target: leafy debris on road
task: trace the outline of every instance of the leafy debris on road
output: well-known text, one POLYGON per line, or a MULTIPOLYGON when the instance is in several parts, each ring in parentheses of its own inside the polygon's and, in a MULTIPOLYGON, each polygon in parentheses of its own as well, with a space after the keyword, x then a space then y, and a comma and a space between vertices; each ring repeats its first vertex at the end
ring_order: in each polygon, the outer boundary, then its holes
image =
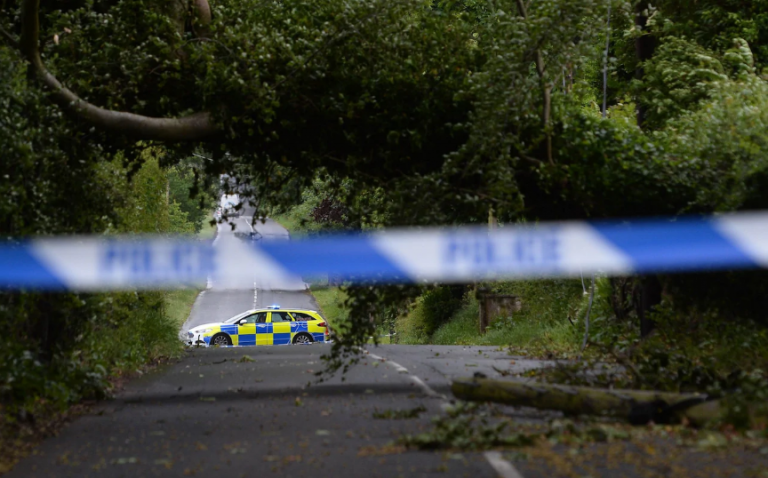
POLYGON ((409 419, 418 418, 423 413, 427 411, 425 407, 421 405, 414 408, 399 410, 389 409, 379 412, 378 409, 371 415, 376 419, 409 419))
POLYGON ((371 456, 379 456, 399 454, 403 453, 408 450, 405 446, 401 445, 397 445, 389 444, 390 445, 378 446, 366 446, 361 448, 358 453, 358 456, 362 457, 371 456))
POLYGON ((425 450, 444 449, 469 450, 483 450, 498 447, 512 447, 533 445, 537 437, 522 433, 518 434, 509 434, 505 433, 510 422, 496 420, 493 424, 486 408, 482 409, 477 404, 468 404, 461 402, 448 411, 446 415, 433 418, 434 427, 432 431, 414 435, 405 435, 398 439, 397 443, 406 447, 425 450))

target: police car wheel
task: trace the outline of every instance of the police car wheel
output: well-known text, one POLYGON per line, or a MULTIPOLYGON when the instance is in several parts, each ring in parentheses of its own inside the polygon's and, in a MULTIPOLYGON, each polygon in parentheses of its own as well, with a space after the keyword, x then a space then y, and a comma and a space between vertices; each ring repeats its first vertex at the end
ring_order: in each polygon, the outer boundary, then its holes
POLYGON ((230 339, 227 335, 223 334, 218 334, 213 337, 209 343, 213 346, 228 346, 232 345, 232 343, 230 339))
POLYGON ((294 345, 295 344, 310 344, 314 341, 313 340, 311 336, 307 334, 302 333, 296 335, 293 340, 294 345))

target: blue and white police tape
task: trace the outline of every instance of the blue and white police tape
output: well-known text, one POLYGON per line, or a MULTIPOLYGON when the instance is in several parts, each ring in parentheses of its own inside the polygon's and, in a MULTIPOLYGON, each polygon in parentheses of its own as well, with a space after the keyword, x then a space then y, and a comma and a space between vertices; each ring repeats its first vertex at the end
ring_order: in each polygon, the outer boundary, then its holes
POLYGON ((250 243, 222 234, 215 244, 193 240, 144 237, 78 237, 33 239, 22 242, 0 244, 0 289, 97 290, 169 288, 208 283, 220 288, 252 288, 256 282, 260 287, 287 288, 304 278, 328 275, 338 279, 362 282, 467 282, 485 280, 554 277, 576 277, 596 273, 608 275, 756 268, 768 266, 768 213, 747 213, 711 217, 609 222, 570 222, 512 226, 489 230, 485 228, 437 228, 393 230, 355 235, 328 235, 300 240, 250 243))

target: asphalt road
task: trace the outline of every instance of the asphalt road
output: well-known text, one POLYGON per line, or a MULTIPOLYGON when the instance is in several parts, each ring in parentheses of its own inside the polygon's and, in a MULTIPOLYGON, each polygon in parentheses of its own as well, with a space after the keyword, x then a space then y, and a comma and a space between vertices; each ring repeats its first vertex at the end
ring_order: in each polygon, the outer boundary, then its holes
MULTIPOLYGON (((248 347, 219 349, 191 349, 184 359, 131 382, 114 400, 103 402, 39 446, 34 454, 21 462, 7 475, 12 478, 74 477, 257 476, 314 477, 468 477, 479 478, 499 476, 506 478, 597 477, 757 476, 768 467, 765 457, 735 450, 679 449, 673 439, 648 443, 599 443, 576 448, 554 447, 545 454, 519 463, 505 474, 498 474, 485 454, 473 452, 412 451, 391 453, 388 445, 401 436, 431 429, 430 417, 442 415, 449 375, 460 375, 493 364, 499 367, 509 363, 509 357, 488 348, 386 346, 369 350, 366 360, 351 370, 343 382, 337 377, 324 383, 307 386, 322 365, 320 357, 330 346, 317 344, 305 346, 248 347), (411 410, 420 405, 427 410, 416 419, 386 420, 374 418, 374 413, 392 410, 411 410)), ((545 417, 514 409, 508 413, 520 421, 540 420, 545 417)))
MULTIPOLYGON (((265 307, 276 304, 286 308, 293 307, 317 310, 318 306, 304 282, 298 279, 292 280, 264 281, 254 270, 253 288, 247 289, 233 290, 223 287, 214 280, 209 280, 207 289, 199 295, 190 316, 182 328, 182 332, 198 325, 210 322, 220 322, 248 309, 265 307), (269 281, 269 286, 265 285, 269 281)), ((242 240, 236 237, 236 233, 258 232, 262 236, 262 240, 288 240, 290 236, 287 230, 271 219, 252 221, 253 209, 244 208, 243 215, 232 219, 233 228, 228 224, 219 225, 213 247, 225 249, 242 240)))
POLYGON ((429 426, 429 417, 440 412, 440 399, 428 397, 404 375, 383 363, 370 360, 352 370, 344 383, 337 379, 306 388, 314 370, 322 368, 319 358, 328 346, 257 347, 191 351, 184 360, 132 383, 116 399, 98 406, 94 413, 82 417, 40 446, 36 454, 20 463, 8 476, 15 477, 103 476, 110 477, 165 476, 361 476, 380 477, 403 476, 458 476, 491 477, 496 475, 481 453, 452 454, 417 452, 378 456, 375 450, 405 433, 415 433, 429 426), (410 409, 420 405, 429 410, 416 420, 379 420, 372 417, 375 410, 410 409), (245 354, 255 361, 242 361, 245 354))
MULTIPOLYGON (((405 433, 416 433, 431 427, 430 417, 442 413, 450 375, 462 375, 490 367, 493 360, 502 366, 510 361, 504 352, 457 347, 442 350, 440 355, 426 347, 398 351, 392 346, 372 351, 376 354, 397 354, 402 364, 385 362, 373 354, 349 372, 343 381, 340 377, 308 386, 323 365, 319 357, 330 348, 323 343, 306 346, 263 347, 189 350, 184 359, 130 383, 115 399, 101 404, 44 443, 10 473, 10 477, 99 476, 112 477, 208 475, 253 476, 268 474, 276 476, 458 476, 489 477, 497 475, 481 453, 450 454, 422 452, 382 455, 377 451, 405 433), (427 410, 417 418, 406 420, 383 420, 372 417, 375 411, 412 409, 421 406, 427 410), (422 373, 421 377, 403 367, 403 363, 422 373)), ((219 290, 215 282, 209 282, 209 288, 200 294, 184 328, 228 318, 246 309, 278 303, 284 307, 318 308, 302 282, 278 289, 219 290)), ((280 226, 270 221, 252 226, 263 235, 281 235, 280 226)), ((236 240, 232 229, 220 227, 216 247, 227 247, 228 241, 236 240)), ((251 225, 242 217, 235 220, 236 230, 249 230, 251 225)))
MULTIPOLYGON (((364 361, 351 369, 343 381, 340 377, 309 386, 323 365, 320 357, 330 345, 315 344, 307 346, 249 347, 218 349, 190 349, 184 358, 131 382, 115 399, 103 402, 40 445, 34 454, 19 463, 7 476, 14 478, 57 477, 127 477, 204 476, 249 477, 269 476, 354 477, 465 477, 544 478, 566 476, 612 477, 617 476, 720 476, 717 470, 732 471, 733 456, 690 452, 682 458, 667 458, 663 442, 654 450, 633 445, 597 444, 582 448, 587 464, 567 469, 572 450, 554 447, 549 455, 516 462, 514 467, 500 455, 466 452, 398 451, 388 446, 398 437, 431 429, 431 417, 444 415, 443 408, 451 399, 449 388, 451 378, 480 372, 497 377, 494 368, 518 371, 545 365, 540 361, 509 357, 506 352, 492 347, 401 346, 385 345, 369 349, 364 361), (415 418, 404 420, 377 419, 373 414, 390 410, 411 410, 420 406, 427 410, 415 418), (710 471, 716 472, 699 475, 689 471, 710 471), (682 460, 677 466, 671 460, 682 460)), ((185 327, 221 320, 253 307, 278 303, 285 307, 317 307, 302 283, 288 289, 225 291, 212 287, 201 293, 185 327)), ((520 421, 540 421, 548 415, 507 408, 506 413, 520 421)), ((721 476, 745 476, 743 467, 721 476)), ((224 247, 230 233, 222 231, 219 239, 224 247)), ((750 455, 749 464, 759 463, 750 455)))

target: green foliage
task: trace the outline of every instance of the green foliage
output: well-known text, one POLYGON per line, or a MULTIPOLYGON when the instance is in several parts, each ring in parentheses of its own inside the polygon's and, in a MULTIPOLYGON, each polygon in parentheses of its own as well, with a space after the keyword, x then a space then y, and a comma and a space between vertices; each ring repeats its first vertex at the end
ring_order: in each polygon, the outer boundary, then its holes
MULTIPOLYGON (((742 420, 747 410, 746 403, 762 403, 768 388, 765 371, 768 366, 768 332, 764 327, 748 320, 726 320, 721 312, 713 308, 699 309, 697 301, 681 303, 666 299, 651 314, 657 328, 651 336, 641 339, 635 323, 619 320, 610 314, 609 294, 604 290, 596 296, 588 350, 591 360, 582 363, 564 364, 538 374, 544 378, 561 383, 606 387, 670 391, 675 392, 705 392, 714 397, 725 397, 730 415, 740 410, 742 420), (620 367, 603 367, 594 365, 597 360, 616 362, 620 367)), ((725 420, 733 424, 739 421, 737 414, 725 420)))
MULTIPOLYGON (((170 197, 170 175, 159 164, 161 154, 158 150, 146 149, 141 152, 137 162, 130 170, 125 166, 123 159, 119 157, 109 163, 104 163, 100 166, 101 180, 111 186, 110 195, 116 206, 117 221, 111 227, 112 231, 121 233, 190 234, 196 232, 197 224, 190 219, 188 211, 183 210, 181 205, 170 197)), ((200 220, 200 211, 193 213, 200 220)))
MULTIPOLYGON (((95 135, 68 121, 27 83, 24 61, 7 48, 0 45, 0 147, 4 152, 0 167, 0 191, 4 199, 0 204, 0 230, 5 239, 16 240, 25 236, 85 233, 190 233, 194 228, 178 204, 168 200, 168 172, 159 165, 160 148, 148 149, 139 145, 118 155, 108 153, 95 135)), ((135 371, 150 362, 178 354, 182 348, 177 336, 180 317, 166 312, 166 294, 160 293, 84 294, 15 292, 4 291, 0 296, 0 323, 7 332, 0 342, 0 430, 4 439, 14 435, 21 424, 44 423, 47 417, 82 399, 104 397, 114 376, 135 371)))
POLYGON ((523 309, 509 317, 493 317, 491 324, 483 335, 479 330, 479 303, 472 294, 467 294, 459 304, 451 304, 448 319, 434 331, 430 332, 425 318, 430 313, 426 309, 427 295, 436 293, 447 298, 452 297, 436 288, 416 299, 410 310, 395 321, 400 344, 473 345, 490 345, 508 347, 512 353, 544 357, 550 355, 561 357, 577 353, 583 332, 583 318, 586 308, 586 298, 583 294, 580 282, 571 280, 543 280, 502 283, 494 285, 493 292, 518 295, 522 299, 523 309))
POLYGON ((648 127, 662 127, 670 118, 675 118, 688 111, 695 109, 702 100, 709 99, 712 92, 712 82, 727 81, 728 77, 720 60, 714 53, 696 44, 677 37, 667 37, 658 48, 652 60, 644 64, 644 76, 638 94, 640 100, 647 109, 646 123, 648 127))
POLYGON ((430 342, 431 338, 427 331, 427 327, 424 320, 421 305, 422 297, 418 297, 409 311, 401 317, 396 320, 395 325, 396 332, 398 336, 398 343, 408 345, 425 344, 430 342))
MULTIPOLYGON (((0 147, 3 151, 3 160, 0 164, 0 222, 4 239, 35 235, 101 231, 116 216, 109 195, 109 188, 99 180, 97 165, 101 158, 99 146, 89 143, 87 134, 78 131, 61 119, 61 114, 44 100, 35 89, 28 87, 23 62, 6 47, 0 47, 0 147)), ((0 295, 0 322, 8 332, 1 346, 3 356, 0 362, 0 400, 8 413, 4 418, 11 420, 27 408, 46 408, 45 403, 52 402, 57 406, 74 401, 84 396, 94 396, 103 387, 106 374, 103 368, 81 367, 71 348, 81 341, 90 315, 94 310, 87 295, 6 292, 0 295), (64 336, 69 338, 68 350, 58 348, 64 336)))
POLYGON ((440 327, 429 340, 429 343, 444 345, 495 345, 509 348, 511 353, 543 357, 552 356, 563 357, 577 353, 583 329, 578 326, 585 310, 585 304, 580 285, 574 281, 524 281, 520 282, 498 284, 496 291, 517 294, 522 298, 523 309, 509 317, 494 317, 484 335, 479 332, 478 302, 472 297, 449 322, 440 327), (573 326, 571 319, 578 325, 573 326))
POLYGON ((111 294, 103 298, 102 306, 103 310, 91 324, 83 349, 91 352, 91 359, 100 362, 113 373, 129 373, 141 367, 148 362, 176 355, 181 351, 181 342, 178 338, 179 323, 166 313, 166 296, 161 292, 111 294))
POLYGON ((579 447, 598 442, 608 443, 629 440, 643 433, 625 427, 585 420, 576 421, 562 418, 550 420, 544 427, 540 424, 533 426, 505 417, 491 406, 460 402, 446 412, 446 416, 434 417, 432 430, 416 435, 407 435, 400 438, 397 442, 410 448, 429 450, 439 449, 472 450, 478 451, 503 447, 529 447, 546 440, 551 445, 574 445, 579 447))
POLYGON ((758 66, 762 69, 768 62, 768 18, 765 14, 768 8, 768 4, 763 0, 744 2, 737 0, 703 0, 695 2, 681 2, 673 0, 663 0, 654 4, 662 14, 663 19, 657 22, 665 33, 691 38, 704 47, 723 52, 731 48, 735 39, 743 39, 751 45, 756 54, 758 66))
MULTIPOLYGON (((477 301, 474 297, 468 297, 466 303, 453 315, 449 321, 437 329, 432 336, 423 335, 422 337, 415 337, 416 341, 413 343, 433 343, 437 345, 478 345, 484 342, 488 334, 484 336, 479 333, 479 305, 477 301)), ((402 327, 405 330, 409 323, 413 322, 412 316, 419 317, 420 311, 418 304, 413 313, 402 321, 402 325, 398 324, 398 333, 402 327)))
POLYGON ((49 104, 36 89, 28 87, 23 63, 16 53, 0 45, 0 146, 3 156, 0 167, 0 233, 6 238, 43 234, 57 234, 94 231, 104 228, 107 220, 114 217, 108 187, 98 180, 95 166, 102 157, 99 146, 90 142, 88 135, 63 119, 60 112, 49 104))
POLYGON ((418 418, 420 415, 428 410, 422 406, 418 406, 411 409, 397 410, 389 409, 382 411, 375 411, 372 416, 376 419, 397 420, 418 418))
POLYGON ((529 446, 534 444, 536 437, 525 434, 510 434, 505 432, 509 425, 508 421, 493 420, 489 413, 475 404, 460 403, 447 411, 446 415, 433 418, 434 429, 430 431, 415 435, 404 435, 398 439, 398 443, 411 448, 428 450, 443 449, 453 449, 467 451, 476 451, 499 447, 529 446))
POLYGON ((651 128, 658 128, 665 125, 668 121, 698 110, 701 103, 718 95, 719 91, 728 86, 731 80, 754 83, 754 59, 748 44, 741 38, 734 39, 732 48, 720 55, 699 45, 681 38, 669 36, 664 38, 652 59, 643 65, 644 75, 642 82, 635 82, 639 100, 647 109, 646 125, 651 128))
MULTIPOLYGON (((320 206, 321 202, 333 194, 329 189, 327 182, 315 177, 311 186, 304 189, 301 194, 300 203, 287 208, 283 207, 281 211, 277 214, 271 216, 290 231, 292 235, 301 235, 311 233, 316 233, 322 230, 334 229, 334 224, 324 224, 316 221, 313 215, 313 211, 320 206)), ((337 228, 342 225, 338 224, 337 228)))
POLYGON ((311 291, 322 311, 324 318, 328 320, 334 330, 337 324, 347 319, 347 314, 343 307, 346 296, 340 288, 336 287, 332 287, 312 286, 311 291))
POLYGON ((52 324, 46 322, 34 324, 28 317, 15 317, 16 324, 7 319, 2 322, 14 332, 3 339, 0 372, 0 399, 6 412, 3 420, 13 420, 17 417, 29 417, 59 410, 84 398, 104 397, 109 389, 108 378, 134 371, 153 361, 181 353, 181 343, 177 337, 179 321, 168 318, 165 311, 165 294, 158 292, 69 296, 29 297, 19 294, 16 299, 26 302, 25 307, 3 308, 16 313, 36 314, 38 307, 51 315, 52 324), (40 330, 28 329, 32 325, 43 327, 44 339, 57 340, 54 345, 34 340, 40 330), (83 319, 78 323, 71 318, 77 315, 83 319), (71 301, 70 311, 65 308, 67 301, 71 301), (58 308, 45 311, 46 305, 58 308), (62 334, 62 324, 68 333, 62 334))
POLYGON ((714 85, 710 94, 711 100, 706 102, 697 110, 688 113, 670 124, 669 129, 660 136, 662 140, 669 143, 669 153, 675 157, 690 157, 690 165, 686 174, 697 182, 699 187, 693 202, 702 209, 720 211, 761 208, 765 208, 766 156, 768 141, 766 134, 768 95, 768 87, 764 81, 753 75, 749 75, 742 80, 729 81, 714 85))
MULTIPOLYGON (((121 0, 72 3, 45 9, 42 26, 42 48, 48 66, 71 88, 98 105, 153 116, 178 116, 194 111, 211 111, 221 134, 202 144, 150 146, 67 119, 26 82, 22 60, 6 46, 0 52, 0 144, 7 160, 0 168, 0 224, 4 235, 121 232, 185 233, 198 231, 212 179, 225 172, 248 185, 257 197, 258 213, 283 211, 287 221, 309 231, 343 228, 362 230, 388 226, 484 224, 492 207, 503 222, 705 213, 765 207, 766 85, 759 76, 768 52, 763 1, 711 0, 661 3, 650 8, 647 28, 638 32, 631 2, 553 0, 517 1, 333 0, 222 0, 213 3, 213 22, 206 37, 199 36, 177 4, 121 0), (598 117, 609 6, 612 14, 608 119, 598 117), (637 38, 657 40, 654 58, 642 65, 634 57, 637 38), (649 112, 644 132, 631 121, 631 104, 649 112), (209 158, 200 166, 186 160, 194 150, 209 158), (202 192, 195 207, 185 192, 202 192)), ((346 318, 330 359, 333 368, 394 319, 423 288, 368 284, 343 288, 346 318)), ((420 300, 411 320, 414 341, 433 334, 446 341, 467 335, 471 302, 458 307, 437 289, 420 300), (462 322, 443 324, 450 309, 461 309, 462 322)), ((529 310, 494 327, 487 337, 526 342, 535 331, 525 314, 542 321, 563 344, 573 340, 563 320, 584 301, 555 287, 541 293, 557 302, 550 312, 529 310)), ((723 314, 705 294, 674 279, 662 278, 679 307, 723 314)), ((5 315, 35 328, 43 315, 27 296, 7 298, 5 315)), ((16 3, 0 11, 0 23, 10 32, 19 31, 16 3)), ((755 318, 755 301, 745 301, 728 317, 735 322, 755 318)), ((89 321, 69 314, 65 323, 77 336, 89 321)), ((73 315, 80 296, 68 296, 56 308, 73 315)), ((763 287, 763 278, 741 284, 753 299, 763 287)), ((31 345, 51 342, 41 334, 29 334, 31 345)), ((610 310, 595 317, 609 320, 610 310)))
POLYGON ((58 408, 78 401, 83 398, 103 398, 106 387, 107 370, 102 365, 85 366, 76 354, 69 357, 60 357, 50 365, 39 360, 33 352, 16 343, 5 341, 0 359, 0 398, 5 406, 6 418, 11 420, 33 418, 35 413, 49 405, 58 408))
POLYGON ((584 310, 580 310, 584 297, 584 288, 589 286, 589 278, 584 278, 584 284, 581 280, 565 279, 505 282, 493 284, 491 289, 494 293, 514 295, 520 297, 524 308, 517 314, 522 320, 529 320, 533 322, 558 323, 569 317, 577 321, 584 310))
POLYGON ((210 187, 202 190, 198 170, 192 166, 181 163, 167 170, 168 190, 170 202, 172 220, 188 221, 191 227, 185 227, 190 230, 186 231, 184 226, 178 225, 172 225, 170 230, 199 233, 203 228, 204 224, 209 218, 210 212, 215 209, 216 199, 216 191, 210 187))
POLYGON ((489 21, 492 14, 492 8, 490 3, 485 0, 432 0, 432 8, 436 11, 444 13, 468 21, 472 24, 483 24, 489 21))
POLYGON ((174 323, 178 331, 189 317, 191 311, 195 301, 200 292, 198 289, 181 289, 177 290, 164 292, 164 314, 173 325, 174 323))
POLYGON ((465 286, 442 286, 427 291, 422 295, 421 306, 421 316, 424 327, 424 334, 431 335, 443 324, 447 322, 458 310, 461 307, 464 296, 465 286))
MULTIPOLYGON (((141 0, 120 0, 112 2, 89 1, 65 5, 60 9, 52 9, 42 19, 43 37, 50 39, 59 34, 60 42, 44 41, 41 46, 43 55, 54 62, 56 73, 67 78, 67 86, 77 92, 82 92, 88 100, 111 109, 133 111, 161 117, 172 111, 189 109, 188 101, 198 102, 194 83, 196 64, 181 59, 194 48, 190 35, 180 35, 176 8, 180 8, 173 2, 152 3, 141 0)), ((130 147, 124 138, 113 138, 111 142, 130 147)))

